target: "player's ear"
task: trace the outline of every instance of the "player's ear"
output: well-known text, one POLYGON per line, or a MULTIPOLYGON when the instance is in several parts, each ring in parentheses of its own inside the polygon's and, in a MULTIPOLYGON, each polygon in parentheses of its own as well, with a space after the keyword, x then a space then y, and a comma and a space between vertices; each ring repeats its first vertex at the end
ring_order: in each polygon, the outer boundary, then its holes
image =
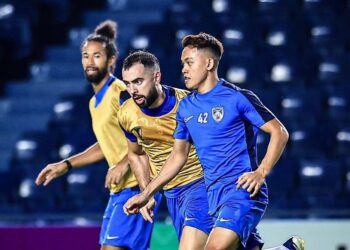
POLYGON ((155 80, 156 83, 160 83, 161 79, 161 72, 160 71, 156 71, 154 74, 155 80))
POLYGON ((207 70, 209 71, 213 70, 214 66, 215 66, 215 62, 213 58, 208 58, 207 61, 207 70))
POLYGON ((108 59, 108 66, 110 67, 114 65, 115 65, 116 61, 116 56, 112 55, 114 56, 110 56, 112 57, 108 59))

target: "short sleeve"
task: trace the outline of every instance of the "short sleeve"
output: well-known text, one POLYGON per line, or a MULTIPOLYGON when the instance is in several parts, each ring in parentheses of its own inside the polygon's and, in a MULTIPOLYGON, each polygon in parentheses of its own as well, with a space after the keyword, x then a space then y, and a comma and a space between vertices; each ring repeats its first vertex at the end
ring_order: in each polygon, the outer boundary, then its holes
POLYGON ((137 138, 133 134, 129 132, 125 129, 126 127, 126 122, 124 118, 125 118, 123 114, 123 108, 120 108, 118 111, 118 118, 119 124, 122 130, 123 131, 125 136, 129 141, 133 142, 137 142, 137 138))
POLYGON ((119 126, 123 129, 122 130, 124 133, 127 139, 132 142, 137 142, 137 140, 136 136, 135 136, 131 133, 125 130, 123 126, 121 125, 119 126))
POLYGON ((189 141, 191 141, 191 137, 185 122, 184 121, 181 110, 181 103, 180 101, 180 105, 177 111, 176 116, 176 128, 173 135, 174 138, 177 139, 189 141))
POLYGON ((267 122, 275 118, 274 114, 266 107, 263 104, 257 96, 252 92, 248 90, 241 90, 239 95, 237 99, 237 107, 239 112, 243 119, 247 120, 252 124, 257 127, 261 127, 262 126, 267 122))

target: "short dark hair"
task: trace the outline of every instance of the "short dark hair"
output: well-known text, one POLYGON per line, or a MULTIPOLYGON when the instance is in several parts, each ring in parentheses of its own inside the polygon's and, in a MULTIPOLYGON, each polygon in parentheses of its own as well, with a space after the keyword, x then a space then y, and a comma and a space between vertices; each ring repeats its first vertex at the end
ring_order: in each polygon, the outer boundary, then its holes
POLYGON ((134 64, 139 63, 143 65, 144 65, 145 68, 152 68, 156 70, 160 70, 160 67, 159 62, 156 56, 153 54, 149 52, 143 50, 139 50, 131 53, 124 59, 123 64, 123 70, 127 70, 133 66, 134 64))
MULTIPOLYGON (((106 20, 98 25, 95 29, 95 31, 87 36, 82 43, 81 47, 81 51, 87 42, 88 42, 92 41, 101 43, 105 45, 105 47, 108 60, 109 59, 113 56, 117 56, 118 51, 117 50, 116 40, 117 34, 117 23, 114 21, 110 20, 106 20)), ((112 72, 113 72, 115 68, 115 64, 112 68, 112 72)))
POLYGON ((198 49, 210 49, 217 58, 217 60, 220 60, 224 50, 222 43, 216 38, 213 36, 209 34, 201 32, 202 33, 200 33, 196 35, 189 35, 185 36, 182 40, 182 44, 183 48, 190 46, 194 47, 198 49))

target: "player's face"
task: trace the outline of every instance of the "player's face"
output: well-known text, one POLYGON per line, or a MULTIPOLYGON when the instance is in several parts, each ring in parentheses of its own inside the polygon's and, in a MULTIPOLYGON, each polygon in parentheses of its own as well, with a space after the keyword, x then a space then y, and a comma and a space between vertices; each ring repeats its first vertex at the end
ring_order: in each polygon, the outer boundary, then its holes
POLYGON ((106 50, 103 44, 98 42, 90 41, 85 44, 82 49, 82 62, 86 79, 95 85, 97 85, 105 78, 109 75, 109 61, 107 58, 106 50))
POLYGON ((208 75, 207 66, 208 60, 207 53, 203 50, 199 50, 194 47, 187 46, 183 49, 181 59, 183 67, 182 69, 182 73, 184 77, 184 81, 187 88, 191 90, 198 89, 199 85, 203 83, 207 79, 208 75))
POLYGON ((126 70, 123 70, 122 74, 123 80, 127 87, 127 89, 136 104, 141 107, 150 107, 159 96, 156 86, 157 83, 157 79, 156 75, 160 72, 154 72, 153 70, 145 68, 143 64, 137 63, 126 70))

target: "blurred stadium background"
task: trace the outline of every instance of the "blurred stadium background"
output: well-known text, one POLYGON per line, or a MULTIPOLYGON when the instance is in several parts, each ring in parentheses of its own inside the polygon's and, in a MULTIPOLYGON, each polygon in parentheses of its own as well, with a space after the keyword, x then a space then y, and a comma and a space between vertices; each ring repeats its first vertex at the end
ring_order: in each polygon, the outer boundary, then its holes
MULTIPOLYGON (((203 31, 213 34, 224 43, 225 51, 220 68, 220 76, 240 86, 255 91, 262 100, 282 121, 290 131, 290 140, 282 158, 268 179, 271 202, 260 228, 267 246, 277 245, 295 233, 305 238, 307 250, 350 250, 350 56, 350 0, 116 0, 0 0, 0 194, 0 249, 98 249, 97 241, 98 229, 108 196, 107 190, 102 188, 107 164, 102 163, 71 172, 45 188, 35 186, 34 181, 37 174, 47 163, 58 161, 82 150, 94 142, 87 105, 92 92, 91 87, 84 79, 79 47, 83 39, 99 22, 109 19, 117 20, 119 27, 118 37, 119 57, 116 74, 120 78, 120 63, 130 51, 144 48, 157 55, 161 64, 163 84, 182 87, 180 56, 182 36, 203 31)), ((152 249, 177 249, 176 238, 167 214, 166 207, 163 203, 152 240, 152 249)), ((260 158, 264 152, 268 139, 263 133, 258 138, 260 158)))

